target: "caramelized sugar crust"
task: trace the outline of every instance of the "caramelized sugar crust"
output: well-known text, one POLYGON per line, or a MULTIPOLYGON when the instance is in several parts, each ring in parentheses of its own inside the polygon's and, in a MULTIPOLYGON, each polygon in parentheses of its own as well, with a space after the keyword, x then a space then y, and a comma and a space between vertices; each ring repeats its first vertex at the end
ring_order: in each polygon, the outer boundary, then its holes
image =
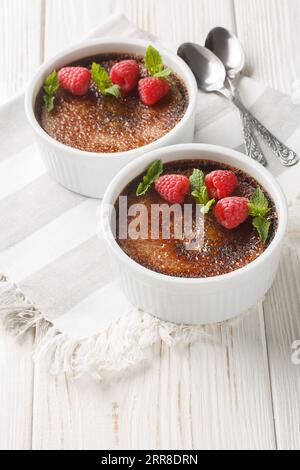
MULTIPOLYGON (((52 137, 63 144, 79 149, 92 152, 103 152, 110 153, 126 151, 146 145, 160 138, 174 128, 184 115, 188 105, 188 93, 183 81, 173 72, 168 78, 171 92, 154 106, 146 106, 140 101, 137 89, 119 99, 109 96, 103 96, 93 83, 84 97, 76 97, 63 90, 58 92, 55 110, 49 114, 42 102, 42 89, 37 102, 36 111, 37 117, 43 129, 52 137)), ((119 61, 127 59, 135 59, 139 64, 141 72, 141 78, 147 76, 142 56, 123 54, 111 54, 92 57, 70 64, 84 66, 90 68, 93 61, 99 63, 108 71, 119 61)))
MULTIPOLYGON (((153 271, 172 276, 188 278, 205 278, 225 274, 236 270, 252 262, 262 254, 273 238, 277 228, 277 216, 274 203, 264 191, 269 201, 270 211, 268 218, 271 222, 270 236, 266 245, 261 241, 257 232, 253 227, 251 218, 234 230, 227 230, 217 223, 212 210, 205 216, 204 233, 204 245, 197 251, 186 250, 184 240, 174 240, 174 224, 171 217, 171 239, 165 240, 161 237, 157 240, 143 240, 119 239, 119 219, 117 218, 117 242, 125 253, 136 262, 153 271)), ((255 190, 260 186, 256 180, 240 170, 209 161, 198 161, 186 160, 186 161, 170 163, 164 166, 164 174, 183 174, 189 177, 192 173, 193 168, 200 168, 205 174, 218 169, 229 169, 235 172, 238 178, 239 184, 233 195, 250 198, 255 190)), ((150 214, 151 204, 167 204, 153 188, 145 195, 140 197, 135 196, 136 189, 141 179, 142 175, 129 184, 120 195, 128 195, 128 208, 133 204, 140 203, 145 204, 150 214)), ((195 199, 189 196, 185 199, 185 204, 191 203, 195 208, 195 199)), ((128 217, 128 224, 132 221, 134 217, 128 217)), ((150 235, 150 216, 149 218, 148 232, 150 235)), ((116 205, 117 216, 119 213, 117 200, 116 205)), ((195 226, 195 210, 192 224, 195 226)), ((160 235, 162 226, 160 219, 160 235)))

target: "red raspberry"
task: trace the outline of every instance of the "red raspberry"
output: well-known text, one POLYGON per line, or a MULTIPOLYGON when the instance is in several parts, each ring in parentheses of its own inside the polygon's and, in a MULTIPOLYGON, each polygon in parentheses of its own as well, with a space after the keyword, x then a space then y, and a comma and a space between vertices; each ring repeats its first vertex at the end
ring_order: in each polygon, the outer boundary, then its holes
POLYGON ((208 191, 211 197, 218 200, 229 196, 233 193, 238 184, 238 180, 235 174, 231 171, 218 170, 210 173, 206 176, 205 181, 208 191))
POLYGON ((66 90, 72 93, 73 95, 82 96, 86 94, 89 88, 91 77, 91 73, 87 68, 83 67, 63 67, 58 73, 58 77, 60 85, 66 90))
POLYGON ((249 203, 248 199, 241 197, 227 197, 219 201, 215 207, 214 212, 216 218, 219 223, 224 227, 228 229, 233 229, 237 227, 241 224, 248 218, 249 214, 249 203))
POLYGON ((169 91, 169 86, 168 82, 164 79, 159 78, 155 77, 147 77, 139 81, 139 92, 140 98, 143 103, 147 105, 153 105, 166 95, 169 91))
POLYGON ((185 196, 189 191, 190 187, 190 183, 189 179, 185 176, 181 175, 164 175, 159 178, 155 184, 155 188, 158 193, 168 202, 172 204, 182 204, 184 200, 185 196))
POLYGON ((140 72, 138 63, 134 60, 125 60, 115 64, 112 68, 110 72, 110 78, 113 84, 116 84, 120 86, 122 92, 127 93, 133 90, 137 85, 139 77, 140 72))

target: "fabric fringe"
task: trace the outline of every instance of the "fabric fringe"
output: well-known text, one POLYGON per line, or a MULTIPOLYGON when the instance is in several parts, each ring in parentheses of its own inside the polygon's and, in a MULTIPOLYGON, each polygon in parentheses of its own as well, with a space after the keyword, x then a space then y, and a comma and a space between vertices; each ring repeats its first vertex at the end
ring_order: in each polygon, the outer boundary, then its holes
POLYGON ((182 326, 164 322, 135 308, 129 313, 121 317, 107 328, 96 335, 88 338, 78 339, 71 338, 55 328, 20 290, 15 284, 9 282, 5 276, 0 273, 0 315, 5 328, 13 335, 20 339, 28 330, 36 329, 36 347, 34 353, 34 360, 45 362, 50 365, 50 370, 52 374, 66 373, 75 377, 79 377, 86 373, 98 379, 125 371, 128 367, 136 365, 145 360, 149 347, 162 340, 167 346, 174 346, 179 343, 191 343, 199 338, 209 337, 203 327, 182 326))
POLYGON ((200 337, 208 336, 204 329, 199 327, 180 326, 167 323, 153 317, 134 308, 131 312, 121 317, 107 328, 95 336, 80 340, 71 338, 59 331, 54 327, 50 328, 37 346, 34 355, 36 360, 44 360, 51 365, 51 373, 55 375, 64 372, 77 378, 87 373, 98 380, 113 376, 125 371, 130 367, 137 365, 145 360, 150 347, 161 340, 168 346, 174 346, 179 343, 188 343, 194 341, 200 337))
MULTIPOLYGON (((109 378, 119 375, 128 369, 146 361, 148 352, 153 345, 162 341, 167 347, 173 347, 179 344, 190 344, 200 339, 209 341, 218 342, 218 340, 208 333, 209 329, 203 326, 178 325, 162 321, 146 313, 134 308, 128 313, 120 317, 105 329, 96 335, 85 338, 73 338, 57 329, 52 323, 45 319, 39 310, 23 294, 16 285, 9 283, 5 276, 0 275, 0 314, 7 330, 16 337, 21 338, 28 330, 35 329, 36 333, 36 344, 33 356, 36 362, 49 365, 50 372, 54 375, 65 373, 77 378, 87 374, 98 380, 109 378)), ((240 317, 221 324, 235 327, 249 312, 240 317)))
POLYGON ((32 328, 36 328, 38 324, 43 323, 47 324, 49 327, 49 322, 44 318, 42 314, 33 304, 30 300, 26 298, 19 288, 14 284, 9 282, 3 274, 0 274, 0 316, 7 331, 18 338, 22 337, 26 332, 32 328))

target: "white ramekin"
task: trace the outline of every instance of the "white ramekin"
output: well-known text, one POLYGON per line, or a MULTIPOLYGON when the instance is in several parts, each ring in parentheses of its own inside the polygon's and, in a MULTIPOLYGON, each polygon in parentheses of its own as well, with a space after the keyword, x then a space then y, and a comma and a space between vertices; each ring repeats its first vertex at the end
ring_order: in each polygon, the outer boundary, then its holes
POLYGON ((35 117, 34 108, 37 95, 42 86, 45 79, 53 70, 57 70, 63 66, 79 59, 103 53, 131 53, 144 54, 149 42, 133 39, 123 39, 110 38, 103 40, 90 40, 66 50, 44 64, 35 75, 26 91, 25 102, 26 115, 36 135, 42 156, 47 168, 54 179, 67 188, 71 190, 86 196, 98 198, 102 197, 107 186, 118 171, 130 162, 147 152, 165 146, 183 142, 192 142, 194 133, 196 104, 197 100, 197 87, 194 75, 182 59, 172 53, 160 48, 165 64, 173 69, 183 80, 189 93, 189 103, 185 114, 179 123, 166 135, 154 142, 142 147, 127 152, 109 153, 95 153, 78 150, 60 143, 51 137, 44 131, 35 117))
POLYGON ((104 196, 101 217, 101 223, 104 240, 117 278, 122 289, 132 304, 166 321, 185 324, 206 324, 220 322, 237 316, 256 304, 261 300, 272 284, 276 274, 287 225, 287 206, 285 197, 280 187, 272 175, 264 168, 256 162, 242 154, 232 150, 217 146, 198 144, 183 144, 156 150, 126 166, 114 179, 109 186, 104 196), (115 203, 119 194, 128 183, 143 172, 155 159, 161 159, 164 163, 185 159, 206 159, 227 164, 240 169, 252 176, 264 187, 275 203, 279 219, 278 229, 273 240, 262 255, 248 265, 231 273, 210 278, 189 279, 168 276, 154 272, 138 264, 124 253, 113 237, 109 207, 115 203))

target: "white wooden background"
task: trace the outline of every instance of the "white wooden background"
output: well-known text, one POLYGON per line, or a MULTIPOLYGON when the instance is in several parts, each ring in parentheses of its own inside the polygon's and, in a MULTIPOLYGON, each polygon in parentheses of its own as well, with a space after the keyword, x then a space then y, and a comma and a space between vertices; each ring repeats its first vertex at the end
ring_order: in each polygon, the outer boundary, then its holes
MULTIPOLYGON (((263 304, 233 329, 226 326, 209 328, 214 340, 192 344, 178 352, 159 344, 151 350, 152 362, 134 374, 106 386, 89 380, 74 382, 64 376, 55 379, 32 364, 31 349, 35 340, 34 335, 18 346, 3 330, 0 335, 0 448, 5 449, 139 449, 151 448, 188 449, 300 449, 300 367, 291 363, 291 343, 300 338, 300 239, 285 251, 278 278, 263 304)), ((0 0, 0 102, 11 96, 24 85, 41 62, 62 48, 77 40, 112 13, 123 12, 133 21, 170 43, 191 40, 202 43, 208 30, 215 25, 224 25, 237 33, 245 46, 249 74, 289 94, 295 80, 300 78, 300 0, 0 0)))

